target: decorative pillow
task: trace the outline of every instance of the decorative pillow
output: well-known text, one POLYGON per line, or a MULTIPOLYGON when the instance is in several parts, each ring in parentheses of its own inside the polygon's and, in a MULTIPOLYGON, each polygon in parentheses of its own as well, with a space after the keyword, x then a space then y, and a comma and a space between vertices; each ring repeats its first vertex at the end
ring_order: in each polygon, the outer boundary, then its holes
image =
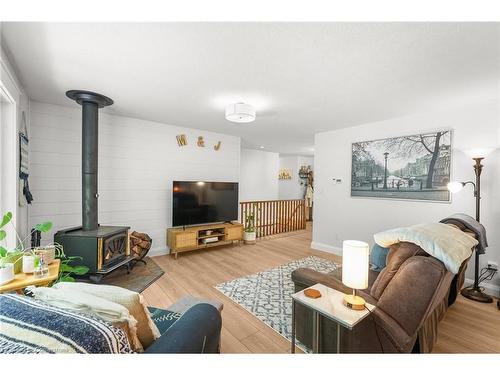
POLYGON ((0 353, 22 354, 39 353, 117 353, 128 354, 132 352, 124 332, 99 319, 52 306, 32 298, 10 294, 0 294, 0 353))
POLYGON ((124 288, 108 285, 99 285, 84 283, 61 282, 54 285, 53 288, 70 292, 76 291, 90 294, 118 304, 126 308, 137 321, 137 336, 143 347, 146 348, 155 340, 161 336, 159 330, 152 320, 146 305, 144 304, 142 295, 124 288))
POLYGON ((93 295, 74 290, 67 290, 44 287, 31 287, 28 289, 32 292, 35 299, 43 301, 50 305, 58 307, 63 309, 93 316, 110 323, 118 328, 123 329, 129 339, 131 347, 136 351, 143 352, 143 347, 137 336, 137 320, 129 313, 128 309, 121 305, 93 295))
POLYGON ((388 255, 389 249, 390 248, 383 247, 375 243, 372 248, 372 249, 370 253, 370 265, 372 270, 379 272, 386 267, 387 253, 388 255))
POLYGON ((157 327, 161 335, 162 335, 183 315, 180 313, 153 307, 148 307, 151 317, 153 321, 157 327))
POLYGON ((409 242, 418 245, 427 253, 443 262, 446 268, 454 274, 457 274, 463 261, 469 258, 473 248, 479 243, 476 239, 464 233, 460 230, 454 227, 441 223, 428 223, 426 224, 420 224, 402 228, 398 228, 383 232, 374 235, 375 242, 381 246, 388 247, 393 244, 401 242, 409 242))

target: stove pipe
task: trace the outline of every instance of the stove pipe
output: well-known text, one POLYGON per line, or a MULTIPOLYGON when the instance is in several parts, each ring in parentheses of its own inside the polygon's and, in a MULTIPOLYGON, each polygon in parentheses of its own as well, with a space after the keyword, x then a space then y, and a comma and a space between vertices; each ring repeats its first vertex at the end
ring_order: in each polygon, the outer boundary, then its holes
POLYGON ((66 92, 66 96, 75 101, 82 106, 82 229, 86 231, 95 230, 98 228, 98 145, 98 109, 113 104, 113 100, 103 95, 88 91, 78 90, 71 90, 66 92))

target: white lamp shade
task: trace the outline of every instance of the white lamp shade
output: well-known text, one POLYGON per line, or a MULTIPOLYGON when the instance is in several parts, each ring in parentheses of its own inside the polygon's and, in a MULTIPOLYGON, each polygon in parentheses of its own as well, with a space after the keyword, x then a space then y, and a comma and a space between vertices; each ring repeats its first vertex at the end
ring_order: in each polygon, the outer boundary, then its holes
POLYGON ((347 240, 343 242, 342 267, 342 283, 348 287, 355 289, 364 289, 368 287, 369 257, 369 246, 366 242, 351 240, 347 240))
POLYGON ((449 182, 447 185, 447 189, 452 193, 456 193, 462 190, 463 186, 463 184, 462 182, 452 181, 454 182, 449 182))

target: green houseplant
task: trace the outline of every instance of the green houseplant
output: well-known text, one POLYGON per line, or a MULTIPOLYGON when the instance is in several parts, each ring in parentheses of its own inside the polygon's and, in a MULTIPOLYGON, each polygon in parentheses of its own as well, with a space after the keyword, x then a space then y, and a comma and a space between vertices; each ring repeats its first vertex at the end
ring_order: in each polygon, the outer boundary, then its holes
MULTIPOLYGON (((14 249, 10 251, 6 248, 4 246, 0 245, 0 284, 3 284, 13 279, 15 273, 19 273, 21 271, 22 263, 21 261, 23 254, 20 250, 14 249)), ((3 215, 2 219, 0 223, 0 244, 5 241, 7 234, 5 229, 6 225, 10 223, 12 219, 12 213, 8 212, 7 214, 3 215)))
POLYGON ((256 204, 253 204, 252 209, 251 211, 246 213, 244 227, 243 238, 245 243, 248 244, 255 244, 256 242, 256 214, 259 209, 258 209, 256 204))

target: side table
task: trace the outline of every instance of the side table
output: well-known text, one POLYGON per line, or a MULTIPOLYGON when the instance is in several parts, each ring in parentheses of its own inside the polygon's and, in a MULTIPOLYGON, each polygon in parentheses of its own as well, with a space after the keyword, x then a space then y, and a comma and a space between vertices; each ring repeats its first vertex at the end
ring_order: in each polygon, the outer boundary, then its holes
POLYGON ((6 284, 0 286, 0 293, 3 293, 15 291, 20 294, 22 294, 22 290, 27 287, 32 285, 37 286, 44 286, 48 285, 53 281, 57 279, 59 273, 60 263, 60 259, 56 259, 48 266, 49 272, 48 276, 41 278, 35 278, 34 274, 30 274, 20 273, 15 275, 15 279, 6 284))
POLYGON ((337 323, 336 352, 340 353, 341 326, 350 330, 373 311, 376 307, 373 305, 366 303, 366 308, 363 310, 353 310, 347 307, 343 303, 344 293, 320 284, 316 284, 310 287, 311 288, 319 290, 322 296, 316 299, 305 296, 304 292, 300 291, 292 295, 292 326, 291 353, 295 353, 295 330, 296 332, 295 312, 296 302, 312 310, 313 314, 313 340, 312 347, 313 353, 318 353, 320 349, 319 340, 320 336, 319 317, 322 316, 337 323))

